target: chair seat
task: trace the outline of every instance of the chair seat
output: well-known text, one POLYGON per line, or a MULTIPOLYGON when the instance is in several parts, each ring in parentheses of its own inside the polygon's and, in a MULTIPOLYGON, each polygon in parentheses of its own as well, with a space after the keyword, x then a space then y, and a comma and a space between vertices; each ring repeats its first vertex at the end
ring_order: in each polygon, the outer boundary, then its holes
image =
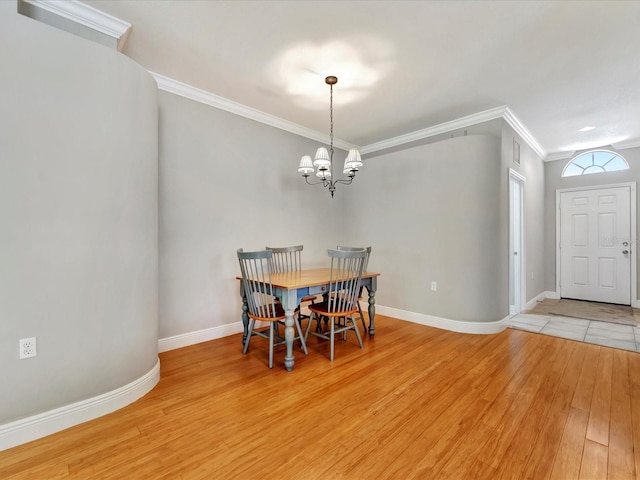
POLYGON ((308 307, 310 311, 320 315, 332 317, 335 316, 346 316, 355 314, 358 310, 355 308, 348 310, 333 312, 330 311, 328 301, 324 301, 320 303, 313 304, 308 307))
POLYGON ((249 317, 259 321, 271 322, 285 320, 286 316, 285 312, 281 304, 279 302, 274 304, 275 306, 275 312, 273 312, 271 306, 268 306, 268 312, 269 316, 265 317, 256 315, 249 313, 249 317))

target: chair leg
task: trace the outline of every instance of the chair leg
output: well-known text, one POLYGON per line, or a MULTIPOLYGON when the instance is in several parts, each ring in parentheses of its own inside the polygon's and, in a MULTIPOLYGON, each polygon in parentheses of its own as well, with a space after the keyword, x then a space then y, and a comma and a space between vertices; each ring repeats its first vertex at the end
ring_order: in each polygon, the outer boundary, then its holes
POLYGON ((273 356, 274 344, 275 322, 270 322, 269 335, 269 368, 273 368, 273 356))
POLYGON ((334 343, 335 337, 334 339, 335 334, 334 329, 335 331, 335 319, 331 318, 330 321, 330 361, 334 361, 334 343))
POLYGON ((361 321, 362 321, 363 327, 363 332, 365 333, 367 332, 367 328, 364 317, 362 309, 358 300, 358 309, 361 321))
POLYGON ((359 344, 359 345, 361 349, 363 348, 363 344, 358 328, 357 324, 352 315, 351 318, 351 322, 355 331, 359 344))
POLYGON ((247 353, 251 337, 252 337, 255 323, 255 319, 251 319, 249 325, 247 336, 245 340, 245 342, 242 353, 245 354, 247 353))
POLYGON ((305 337, 303 336, 301 326, 298 319, 294 319, 295 325, 297 329, 298 333, 298 337, 300 341, 302 348, 302 349, 306 356, 308 353, 306 345, 305 337))
POLYGON ((305 344, 306 346, 306 341, 307 341, 310 328, 314 318, 316 316, 314 312, 311 312, 307 325, 304 336, 305 344))

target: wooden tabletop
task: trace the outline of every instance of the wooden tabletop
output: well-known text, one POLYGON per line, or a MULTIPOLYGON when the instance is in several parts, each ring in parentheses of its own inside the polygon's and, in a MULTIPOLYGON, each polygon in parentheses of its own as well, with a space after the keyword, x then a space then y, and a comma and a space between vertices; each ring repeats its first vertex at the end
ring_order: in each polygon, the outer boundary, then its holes
MULTIPOLYGON (((299 288, 323 285, 329 283, 331 268, 317 268, 315 269, 305 269, 295 272, 271 273, 271 279, 273 286, 290 290, 299 288)), ((377 277, 381 273, 369 272, 363 272, 362 277, 367 278, 377 277)), ((243 277, 235 277, 240 280, 243 277)))

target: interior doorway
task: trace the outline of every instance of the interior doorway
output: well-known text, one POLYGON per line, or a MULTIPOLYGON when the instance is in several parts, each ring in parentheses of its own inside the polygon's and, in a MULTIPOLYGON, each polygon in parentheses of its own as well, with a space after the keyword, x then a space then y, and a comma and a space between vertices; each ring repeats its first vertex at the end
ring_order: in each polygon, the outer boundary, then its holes
POLYGON ((525 178, 513 169, 509 169, 509 312, 511 316, 516 315, 522 312, 525 302, 525 278, 524 231, 524 192, 525 178))

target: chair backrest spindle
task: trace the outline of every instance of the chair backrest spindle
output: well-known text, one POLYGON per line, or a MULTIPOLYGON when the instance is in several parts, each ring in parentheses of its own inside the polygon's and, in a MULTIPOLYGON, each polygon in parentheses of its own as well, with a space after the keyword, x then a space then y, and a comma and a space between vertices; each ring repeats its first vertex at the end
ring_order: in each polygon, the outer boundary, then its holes
POLYGON ((356 307, 358 299, 364 265, 367 255, 366 249, 358 249, 356 250, 329 250, 328 253, 331 259, 331 270, 328 297, 328 311, 333 313, 352 310, 356 307))
POLYGON ((247 301, 249 312, 251 315, 263 318, 273 317, 276 311, 275 298, 273 295, 273 288, 271 280, 271 266, 272 254, 269 250, 253 252, 244 252, 242 248, 237 251, 242 277, 242 283, 247 301))
POLYGON ((301 260, 301 253, 303 249, 303 245, 295 245, 297 246, 281 247, 271 247, 267 246, 266 249, 272 252, 272 269, 274 273, 299 271, 302 269, 301 260))

